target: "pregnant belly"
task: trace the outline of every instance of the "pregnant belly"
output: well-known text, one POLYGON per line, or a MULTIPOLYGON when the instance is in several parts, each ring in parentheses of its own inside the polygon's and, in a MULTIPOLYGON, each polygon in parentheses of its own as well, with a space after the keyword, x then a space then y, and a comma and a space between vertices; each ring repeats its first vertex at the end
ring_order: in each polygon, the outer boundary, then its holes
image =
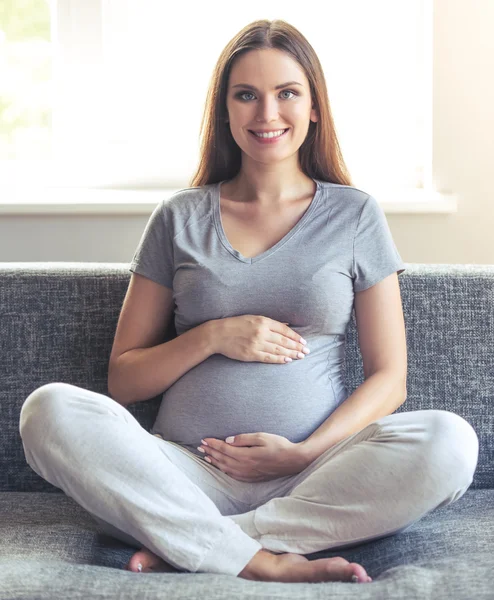
POLYGON ((213 355, 186 373, 165 392, 152 432, 161 434, 164 439, 186 446, 198 455, 197 447, 202 437, 212 437, 224 440, 227 436, 245 433, 265 432, 281 435, 293 442, 303 441, 325 420, 346 397, 346 392, 340 375, 328 371, 327 353, 315 353, 303 359, 286 364, 271 364, 236 361, 219 354, 213 355))

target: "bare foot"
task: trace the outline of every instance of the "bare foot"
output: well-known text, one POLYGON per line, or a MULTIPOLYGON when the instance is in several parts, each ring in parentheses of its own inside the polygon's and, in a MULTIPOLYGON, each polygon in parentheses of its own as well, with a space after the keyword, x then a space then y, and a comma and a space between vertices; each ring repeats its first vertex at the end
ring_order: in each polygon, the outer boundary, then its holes
POLYGON ((133 554, 124 569, 134 572, 175 572, 178 570, 145 547, 142 547, 140 550, 133 554), (142 567, 141 571, 139 568, 139 563, 142 567))
MULTIPOLYGON (((134 553, 127 564, 123 569, 135 572, 159 572, 170 571, 175 572, 178 570, 145 547, 142 547, 140 550, 134 553), (139 570, 139 563, 141 566, 141 570, 139 570)), ((266 549, 265 552, 269 552, 270 554, 275 555, 266 549)))
POLYGON ((372 581, 362 566, 357 563, 352 563, 341 557, 335 557, 310 561, 302 555, 289 553, 274 555, 261 549, 240 573, 238 577, 259 581, 294 582, 313 582, 336 581, 351 582, 358 578, 358 583, 368 583, 372 581))
MULTIPOLYGON (((351 582, 353 576, 358 577, 358 583, 364 583, 372 582, 372 578, 368 576, 364 568, 357 563, 350 563, 341 557, 335 557, 310 561, 302 555, 288 553, 278 554, 263 549, 257 553, 244 569, 239 573, 238 577, 259 581, 298 582, 311 582, 338 581, 351 582)), ((177 570, 144 546, 131 557, 125 569, 134 572, 139 572, 138 564, 142 565, 142 572, 176 572, 177 570)))

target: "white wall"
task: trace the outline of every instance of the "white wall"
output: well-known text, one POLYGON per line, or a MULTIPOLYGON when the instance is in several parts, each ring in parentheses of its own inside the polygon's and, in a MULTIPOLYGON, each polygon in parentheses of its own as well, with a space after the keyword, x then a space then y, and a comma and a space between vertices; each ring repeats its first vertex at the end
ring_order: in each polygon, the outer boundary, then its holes
POLYGON ((0 215, 0 262, 49 261, 130 262, 132 258, 149 217, 144 215, 118 215, 90 216, 83 215, 71 216, 60 215, 32 216, 8 216, 0 215))
MULTIPOLYGON (((448 191, 458 196, 458 212, 454 214, 387 214, 388 220, 397 246, 404 261, 408 263, 425 263, 494 264, 494 196, 490 190, 490 179, 494 174, 494 38, 494 2, 490 0, 435 0, 435 37, 434 94, 436 106, 434 128, 435 141, 434 158, 437 188, 441 191, 448 191)), ((146 215, 9 216, 0 214, 0 261, 61 261, 130 262, 148 219, 146 215)))

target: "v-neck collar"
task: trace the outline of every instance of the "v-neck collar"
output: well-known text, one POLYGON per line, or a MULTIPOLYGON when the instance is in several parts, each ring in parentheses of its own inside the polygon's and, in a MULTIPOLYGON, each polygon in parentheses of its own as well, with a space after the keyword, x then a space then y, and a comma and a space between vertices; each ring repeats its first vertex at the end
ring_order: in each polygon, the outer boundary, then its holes
POLYGON ((279 241, 273 246, 257 256, 251 257, 246 257, 232 247, 226 236, 221 218, 220 195, 221 184, 226 180, 221 181, 213 185, 212 195, 213 209, 213 218, 215 227, 220 240, 229 253, 242 262, 251 264, 263 259, 270 255, 283 245, 303 226, 315 209, 320 197, 322 193, 322 186, 319 180, 313 179, 317 187, 315 194, 309 206, 299 220, 289 232, 279 241))

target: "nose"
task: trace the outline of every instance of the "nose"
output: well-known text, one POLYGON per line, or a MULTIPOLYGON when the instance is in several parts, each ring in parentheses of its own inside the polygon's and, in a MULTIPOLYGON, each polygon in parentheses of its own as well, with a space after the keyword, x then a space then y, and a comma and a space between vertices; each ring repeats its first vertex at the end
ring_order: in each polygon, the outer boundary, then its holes
POLYGON ((259 101, 257 114, 256 121, 268 123, 272 121, 278 122, 278 103, 276 98, 266 97, 259 101))

